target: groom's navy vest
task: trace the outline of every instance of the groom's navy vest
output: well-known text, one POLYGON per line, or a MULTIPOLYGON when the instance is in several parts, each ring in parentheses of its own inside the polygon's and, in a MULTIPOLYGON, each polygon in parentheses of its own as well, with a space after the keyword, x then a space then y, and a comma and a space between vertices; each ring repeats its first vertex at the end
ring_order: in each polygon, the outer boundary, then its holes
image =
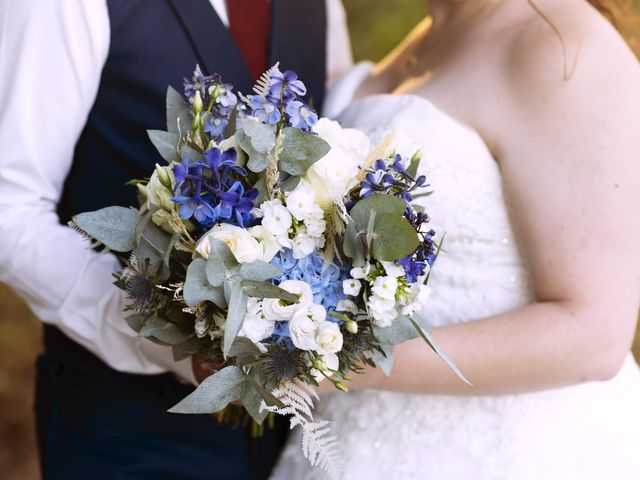
MULTIPOLYGON (((253 83, 250 72, 228 30, 222 23, 208 0, 107 0, 110 22, 110 47, 95 102, 77 144, 71 170, 67 178, 58 210, 61 222, 65 223, 76 213, 95 210, 110 205, 130 206, 137 204, 136 189, 125 185, 128 180, 148 177, 155 163, 163 162, 148 139, 146 129, 166 129, 165 96, 169 85, 182 92, 183 77, 189 77, 197 63, 206 74, 219 73, 225 82, 233 84, 237 92, 250 93, 253 83)), ((322 103, 326 68, 326 20, 325 3, 321 0, 272 0, 272 29, 269 63, 279 61, 282 69, 295 70, 307 86, 311 103, 319 109, 322 103)), ((151 391, 157 388, 148 377, 122 374, 112 371, 92 354, 70 340, 53 326, 45 328, 45 353, 43 361, 88 371, 90 377, 116 379, 122 392, 148 384, 151 391)), ((192 443, 211 443, 208 432, 197 432, 200 422, 168 424, 181 420, 151 419, 149 428, 160 429, 193 430, 192 443)), ((46 402, 54 394, 40 391, 40 413, 41 433, 51 438, 51 433, 46 433, 55 408, 46 402)), ((168 450, 166 455, 158 455, 158 479, 169 467, 160 466, 171 454, 168 450)), ((186 453, 189 447, 189 431, 178 435, 186 453)), ((173 465, 180 478, 188 478, 186 467, 173 465)), ((87 407, 75 396, 77 413, 87 407)), ((48 458, 56 457, 50 444, 45 450, 48 458)), ((218 478, 245 478, 230 472, 218 478)), ((65 468, 63 454, 55 471, 65 468)), ((227 448, 233 443, 232 433, 224 433, 229 436, 227 448)), ((161 405, 157 412, 163 412, 168 405, 161 405)), ((161 449, 156 446, 152 452, 156 456, 161 449)), ((144 416, 138 415, 137 421, 142 422, 144 416)), ((141 402, 152 402, 139 396, 141 402)), ((102 397, 111 391, 105 388, 102 397)), ((213 428, 207 421, 205 428, 213 428)))

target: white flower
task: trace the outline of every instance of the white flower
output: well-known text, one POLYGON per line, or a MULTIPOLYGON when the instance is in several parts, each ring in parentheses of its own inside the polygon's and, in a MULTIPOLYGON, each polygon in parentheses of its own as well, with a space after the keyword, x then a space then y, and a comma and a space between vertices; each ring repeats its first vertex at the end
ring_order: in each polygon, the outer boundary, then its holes
POLYGON ((317 329, 315 339, 318 346, 317 352, 322 354, 335 353, 339 352, 342 348, 343 344, 343 337, 338 324, 329 321, 325 321, 320 324, 317 329))
POLYGON ((341 312, 347 312, 352 314, 355 315, 358 313, 358 307, 352 300, 346 299, 339 301, 336 306, 336 311, 341 312))
POLYGON ((343 292, 347 295, 353 296, 357 296, 360 292, 361 288, 361 282, 356 279, 347 279, 343 281, 343 292))
POLYGON ((372 288, 372 292, 376 295, 380 297, 385 299, 394 300, 397 292, 398 284, 397 278, 390 276, 380 276, 375 279, 372 288))
POLYGON ((316 247, 317 242, 311 237, 307 235, 301 233, 296 236, 292 241, 292 253, 294 258, 299 259, 306 257, 312 253, 316 247))
POLYGON ((395 262, 382 261, 380 262, 388 275, 394 277, 401 277, 405 275, 405 271, 402 266, 395 263, 395 262))
POLYGON ((257 225, 248 229, 249 233, 258 241, 262 249, 262 254, 261 259, 266 262, 270 262, 273 258, 282 248, 277 239, 261 225, 257 225))
POLYGON ((280 200, 270 200, 263 203, 260 208, 263 214, 262 226, 270 233, 276 237, 287 235, 288 231, 292 224, 292 217, 290 213, 282 204, 280 200))
POLYGON ((304 223, 306 228, 307 233, 309 236, 317 238, 322 236, 324 234, 326 227, 326 222, 321 214, 320 216, 311 216, 310 218, 306 219, 304 223))
POLYGON ((211 252, 211 240, 220 240, 227 244, 237 261, 241 263, 249 263, 262 258, 263 250, 257 240, 250 235, 248 231, 240 227, 229 224, 220 224, 215 226, 200 239, 196 246, 196 250, 203 258, 208 259, 211 252))
POLYGON ((313 293, 309 284, 303 281, 297 280, 287 280, 277 285, 282 289, 299 297, 299 304, 308 304, 313 303, 313 293))
POLYGON ((317 196, 317 202, 325 211, 334 204, 342 201, 348 190, 356 185, 359 171, 369 151, 370 143, 368 137, 359 130, 342 128, 339 123, 322 117, 314 128, 320 137, 329 143, 331 149, 328 153, 309 168, 306 175, 306 179, 312 187, 317 196))
POLYGON ((369 312, 373 318, 375 324, 379 327, 386 327, 391 325, 393 321, 399 315, 395 307, 396 304, 394 299, 387 299, 374 294, 369 299, 367 304, 369 312))
POLYGON ((351 269, 350 274, 352 278, 357 279, 363 279, 367 278, 369 274, 371 269, 371 265, 370 263, 366 263, 364 267, 355 267, 351 269))
POLYGON ((324 322, 326 318, 326 311, 321 305, 313 304, 307 304, 301 306, 295 313, 289 322, 289 328, 292 341, 295 347, 304 350, 315 350, 319 347, 316 341, 316 333, 320 324, 324 322))
POLYGON ((152 205, 169 212, 175 208, 175 204, 171 199, 173 196, 173 187, 175 182, 171 166, 162 167, 156 163, 155 169, 146 187, 147 206, 150 210, 152 205))
POLYGON ((273 321, 283 321, 291 319, 294 313, 300 308, 299 304, 288 305, 287 303, 282 300, 273 298, 265 298, 263 301, 263 311, 266 318, 273 321))
POLYGON ((328 353, 330 354, 321 355, 313 364, 318 368, 312 368, 310 372, 318 383, 325 379, 325 375, 330 376, 339 369, 339 360, 338 356, 334 353, 328 353))
POLYGON ((413 315, 417 311, 421 310, 424 305, 427 301, 431 293, 431 289, 430 287, 419 282, 413 284, 411 288, 408 296, 410 301, 407 305, 403 307, 402 312, 403 315, 413 315))
POLYGON ((238 335, 248 338, 253 342, 259 346, 260 341, 272 335, 274 328, 275 322, 266 318, 262 310, 262 304, 261 300, 254 298, 249 298, 247 306, 247 311, 245 315, 242 327, 238 335))
POLYGON ((310 185, 303 180, 301 180, 295 190, 287 194, 286 201, 286 207, 291 214, 299 221, 303 221, 311 217, 316 213, 319 208, 315 201, 316 199, 316 195, 310 185))

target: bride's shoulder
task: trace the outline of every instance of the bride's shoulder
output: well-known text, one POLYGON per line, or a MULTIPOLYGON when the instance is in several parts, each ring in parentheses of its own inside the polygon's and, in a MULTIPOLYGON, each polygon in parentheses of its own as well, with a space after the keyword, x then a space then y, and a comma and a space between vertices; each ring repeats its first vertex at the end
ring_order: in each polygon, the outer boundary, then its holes
POLYGON ((523 93, 553 95, 555 91, 590 90, 600 96, 614 83, 628 93, 635 92, 640 99, 640 69, 637 59, 615 28, 602 16, 584 2, 581 6, 560 6, 544 11, 538 10, 514 30, 504 52, 504 77, 508 86, 519 96, 523 93))

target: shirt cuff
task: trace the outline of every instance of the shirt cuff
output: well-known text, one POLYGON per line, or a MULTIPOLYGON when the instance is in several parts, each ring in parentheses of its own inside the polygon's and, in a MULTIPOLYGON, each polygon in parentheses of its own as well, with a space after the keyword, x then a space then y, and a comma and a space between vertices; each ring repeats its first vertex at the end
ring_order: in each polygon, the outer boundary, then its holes
POLYGON ((173 353, 171 347, 164 346, 156 344, 146 339, 140 338, 140 349, 145 357, 156 364, 175 374, 182 380, 197 387, 198 383, 193 372, 191 357, 178 361, 173 358, 173 353))

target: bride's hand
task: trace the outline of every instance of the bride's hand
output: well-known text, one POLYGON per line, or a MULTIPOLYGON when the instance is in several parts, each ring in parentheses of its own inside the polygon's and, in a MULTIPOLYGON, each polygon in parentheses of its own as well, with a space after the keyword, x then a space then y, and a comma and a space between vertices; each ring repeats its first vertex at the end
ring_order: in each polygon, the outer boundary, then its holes
POLYGON ((202 383, 205 379, 214 373, 219 369, 220 365, 207 361, 207 355, 203 353, 199 353, 192 356, 192 367, 195 378, 198 384, 202 383))

